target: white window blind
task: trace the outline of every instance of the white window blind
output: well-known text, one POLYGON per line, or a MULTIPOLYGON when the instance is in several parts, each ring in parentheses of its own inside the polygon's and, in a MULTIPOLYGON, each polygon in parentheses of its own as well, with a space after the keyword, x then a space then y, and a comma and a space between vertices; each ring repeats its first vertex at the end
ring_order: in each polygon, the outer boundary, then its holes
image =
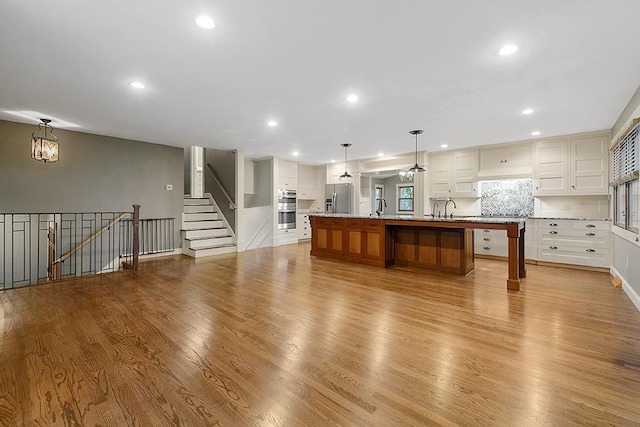
POLYGON ((640 147, 640 123, 638 123, 621 139, 619 144, 615 147, 611 153, 611 166, 610 170, 611 178, 611 185, 617 185, 629 181, 639 176, 640 162, 640 157, 639 153, 640 147))

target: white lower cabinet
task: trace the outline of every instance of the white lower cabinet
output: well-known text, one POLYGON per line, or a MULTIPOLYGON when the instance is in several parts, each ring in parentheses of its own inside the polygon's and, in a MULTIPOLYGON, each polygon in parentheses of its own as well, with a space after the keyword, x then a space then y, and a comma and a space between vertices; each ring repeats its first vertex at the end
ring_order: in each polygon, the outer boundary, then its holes
MULTIPOLYGON (((508 257, 508 238, 505 230, 476 229, 474 232, 474 249, 476 255, 488 255, 508 257)), ((525 231, 525 259, 535 259, 535 220, 527 220, 525 231)))
POLYGON ((311 231, 309 219, 309 215, 305 214, 297 214, 297 236, 298 240, 311 239, 311 231))
POLYGON ((541 261, 572 264, 597 267, 610 267, 611 249, 610 222, 602 220, 591 221, 583 220, 537 220, 537 259, 541 261))
POLYGON ((474 239, 475 253, 478 254, 498 256, 508 256, 508 238, 505 230, 477 229, 474 232, 474 239))

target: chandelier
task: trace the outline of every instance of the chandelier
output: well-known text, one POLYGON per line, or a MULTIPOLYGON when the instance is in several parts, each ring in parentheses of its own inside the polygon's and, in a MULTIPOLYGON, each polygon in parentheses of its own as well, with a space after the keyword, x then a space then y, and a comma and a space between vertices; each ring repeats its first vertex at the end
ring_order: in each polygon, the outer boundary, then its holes
POLYGON ((51 119, 40 119, 42 122, 38 124, 38 130, 32 133, 31 146, 31 156, 33 159, 47 163, 58 161, 58 138, 54 135, 53 130, 50 124, 51 119), (36 137, 36 133, 40 132, 44 129, 44 134, 36 137), (49 129, 51 134, 46 133, 49 129))

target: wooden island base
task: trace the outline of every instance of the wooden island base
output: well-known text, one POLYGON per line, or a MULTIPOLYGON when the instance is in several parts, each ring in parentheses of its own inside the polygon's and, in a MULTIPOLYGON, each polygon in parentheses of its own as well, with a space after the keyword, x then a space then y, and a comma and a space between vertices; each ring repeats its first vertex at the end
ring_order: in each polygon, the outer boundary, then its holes
POLYGON ((396 266, 412 266, 464 275, 474 270, 474 228, 506 229, 509 239, 509 277, 507 281, 507 290, 519 290, 520 277, 525 277, 524 256, 524 221, 486 222, 479 220, 469 221, 453 220, 415 220, 376 218, 362 218, 327 216, 311 216, 312 240, 311 256, 322 257, 382 267, 396 266))

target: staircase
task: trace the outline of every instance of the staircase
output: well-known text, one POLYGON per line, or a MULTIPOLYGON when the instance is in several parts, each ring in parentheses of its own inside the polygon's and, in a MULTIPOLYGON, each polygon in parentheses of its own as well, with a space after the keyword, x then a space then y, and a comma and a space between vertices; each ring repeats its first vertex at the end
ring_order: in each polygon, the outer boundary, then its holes
POLYGON ((216 210, 215 206, 209 198, 191 198, 185 195, 182 228, 182 241, 183 253, 195 258, 236 252, 236 246, 234 242, 233 233, 226 222, 216 210))

